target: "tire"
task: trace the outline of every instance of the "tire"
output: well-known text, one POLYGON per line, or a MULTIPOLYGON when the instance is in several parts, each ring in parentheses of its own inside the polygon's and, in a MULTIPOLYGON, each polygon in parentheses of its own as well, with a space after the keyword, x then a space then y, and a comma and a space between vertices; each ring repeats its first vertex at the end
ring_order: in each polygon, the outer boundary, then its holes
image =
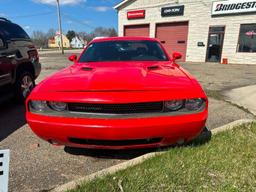
POLYGON ((30 72, 25 71, 21 71, 17 76, 17 77, 14 89, 15 97, 16 101, 20 103, 24 103, 24 102, 31 92, 35 86, 35 82, 33 76, 30 72))
POLYGON ((198 137, 196 138, 192 141, 188 143, 189 145, 192 144, 195 146, 202 145, 210 141, 212 137, 212 132, 206 127, 204 127, 204 128, 198 137))

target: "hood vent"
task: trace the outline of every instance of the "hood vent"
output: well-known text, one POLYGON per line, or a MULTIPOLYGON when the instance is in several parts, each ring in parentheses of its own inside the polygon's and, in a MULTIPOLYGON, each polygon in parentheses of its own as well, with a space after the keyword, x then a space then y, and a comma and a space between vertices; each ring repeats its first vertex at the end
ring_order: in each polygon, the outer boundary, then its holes
POLYGON ((160 68, 158 65, 155 65, 147 67, 148 70, 156 70, 160 68))
POLYGON ((94 69, 90 67, 82 67, 81 69, 84 71, 92 71, 94 69))

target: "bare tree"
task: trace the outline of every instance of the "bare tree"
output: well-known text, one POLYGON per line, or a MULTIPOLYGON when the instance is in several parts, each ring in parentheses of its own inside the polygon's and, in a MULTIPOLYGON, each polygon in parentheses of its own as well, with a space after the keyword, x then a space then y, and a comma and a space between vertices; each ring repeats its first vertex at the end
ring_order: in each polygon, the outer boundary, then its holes
MULTIPOLYGON (((77 35, 88 42, 90 42, 93 38, 98 37, 110 37, 117 36, 117 33, 115 29, 114 28, 110 28, 98 27, 99 28, 95 28, 92 32, 89 33, 83 32, 76 33, 75 31, 68 31, 68 33, 67 35, 70 41, 75 36, 73 35, 79 34, 77 35)), ((48 46, 48 41, 49 39, 54 37, 56 33, 56 30, 52 28, 47 31, 46 33, 37 29, 37 31, 33 31, 32 35, 32 39, 37 47, 40 48, 47 48, 48 46)))
POLYGON ((52 28, 50 29, 46 32, 46 33, 42 31, 38 30, 37 31, 33 31, 32 35, 31 37, 37 48, 47 48, 48 46, 48 41, 50 38, 54 38, 55 34, 56 34, 56 30, 52 28))
POLYGON ((102 36, 105 37, 110 37, 117 36, 117 33, 115 29, 113 28, 109 28, 97 27, 99 28, 95 28, 93 32, 92 31, 93 36, 98 37, 102 36))
POLYGON ((94 37, 90 34, 92 33, 81 32, 79 32, 77 33, 79 37, 88 42, 90 42, 94 37))
POLYGON ((80 32, 79 31, 78 36, 82 38, 88 42, 90 42, 93 38, 98 37, 112 37, 117 36, 117 31, 113 28, 109 28, 97 27, 99 28, 95 28, 92 32, 88 33, 84 32, 80 32))
POLYGON ((46 34, 47 38, 50 38, 55 36, 56 34, 56 29, 50 28, 46 34))
POLYGON ((109 37, 114 37, 118 36, 117 32, 115 28, 109 28, 109 37))
POLYGON ((36 46, 36 47, 41 48, 41 47, 44 48, 48 47, 48 39, 46 35, 43 31, 39 31, 39 30, 37 31, 33 31, 32 36, 33 37, 31 37, 36 46))

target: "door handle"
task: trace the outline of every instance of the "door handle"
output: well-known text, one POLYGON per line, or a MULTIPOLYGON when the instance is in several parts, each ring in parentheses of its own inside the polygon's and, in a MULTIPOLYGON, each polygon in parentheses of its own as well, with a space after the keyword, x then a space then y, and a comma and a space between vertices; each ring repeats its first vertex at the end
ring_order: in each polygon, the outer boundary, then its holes
POLYGON ((12 55, 6 55, 7 58, 11 59, 16 57, 16 55, 14 54, 10 54, 12 55))

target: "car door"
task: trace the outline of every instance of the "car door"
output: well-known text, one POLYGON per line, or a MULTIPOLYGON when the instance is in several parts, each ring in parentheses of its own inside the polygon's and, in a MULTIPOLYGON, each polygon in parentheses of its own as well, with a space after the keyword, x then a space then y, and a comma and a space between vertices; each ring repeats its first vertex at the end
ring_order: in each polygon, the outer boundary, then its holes
POLYGON ((8 52, 8 47, 5 39, 1 36, 0 37, 0 86, 5 85, 11 83, 12 79, 12 70, 13 66, 11 60, 10 61, 10 56, 8 52))

